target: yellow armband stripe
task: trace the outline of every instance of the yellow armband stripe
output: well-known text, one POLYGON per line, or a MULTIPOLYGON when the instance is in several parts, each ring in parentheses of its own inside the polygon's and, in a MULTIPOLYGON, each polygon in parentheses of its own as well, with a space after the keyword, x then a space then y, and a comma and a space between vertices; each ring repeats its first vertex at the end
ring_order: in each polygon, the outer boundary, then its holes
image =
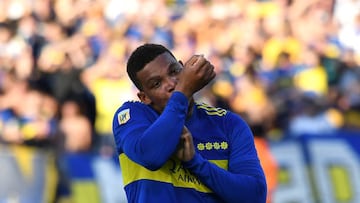
MULTIPOLYGON (((196 177, 192 174, 187 169, 183 167, 180 161, 176 159, 172 159, 166 162, 163 167, 158 170, 154 171, 149 170, 142 166, 130 160, 124 153, 119 156, 120 164, 124 180, 124 185, 127 185, 135 181, 142 180, 150 180, 167 183, 174 185, 175 187, 192 188, 198 191, 208 193, 213 192, 208 188, 196 177)), ((209 161, 226 170, 228 165, 228 160, 209 160, 209 161)))

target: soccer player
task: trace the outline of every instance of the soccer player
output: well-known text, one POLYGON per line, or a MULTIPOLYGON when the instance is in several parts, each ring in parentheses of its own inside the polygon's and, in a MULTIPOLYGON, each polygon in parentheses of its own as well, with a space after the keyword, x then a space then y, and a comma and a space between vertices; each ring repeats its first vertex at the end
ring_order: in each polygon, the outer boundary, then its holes
POLYGON ((129 202, 153 203, 164 202, 190 202, 235 202, 264 203, 266 199, 266 180, 255 149, 253 135, 248 125, 237 115, 224 109, 212 107, 208 105, 194 101, 193 95, 209 83, 216 75, 212 64, 201 55, 194 55, 184 64, 176 59, 169 49, 161 45, 153 44, 144 44, 137 48, 131 55, 127 63, 127 71, 130 78, 139 90, 138 95, 140 101, 132 101, 126 102, 116 111, 113 121, 113 131, 123 176, 126 194, 129 202))

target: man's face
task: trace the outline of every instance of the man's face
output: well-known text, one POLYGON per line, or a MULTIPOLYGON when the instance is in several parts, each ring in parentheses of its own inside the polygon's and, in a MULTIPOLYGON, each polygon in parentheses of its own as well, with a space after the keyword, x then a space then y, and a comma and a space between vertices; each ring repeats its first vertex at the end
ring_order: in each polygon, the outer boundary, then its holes
POLYGON ((158 113, 162 112, 165 107, 167 102, 175 88, 178 82, 178 78, 180 73, 182 69, 182 65, 173 57, 168 53, 166 52, 156 57, 153 61, 152 61, 147 64, 142 70, 137 73, 137 77, 141 84, 144 89, 138 93, 138 96, 141 101, 152 106, 158 113))

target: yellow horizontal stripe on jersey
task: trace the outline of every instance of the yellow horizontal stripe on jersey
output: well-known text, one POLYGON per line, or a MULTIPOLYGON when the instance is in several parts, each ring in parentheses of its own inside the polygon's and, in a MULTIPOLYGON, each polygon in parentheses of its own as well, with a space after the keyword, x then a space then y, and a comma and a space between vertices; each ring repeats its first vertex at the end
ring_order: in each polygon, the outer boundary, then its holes
MULTIPOLYGON (((127 185, 135 181, 142 180, 150 180, 167 183, 174 185, 175 187, 192 188, 200 192, 211 193, 209 192, 213 192, 208 188, 197 178, 181 165, 181 162, 178 160, 172 159, 166 162, 166 164, 158 170, 154 171, 149 170, 142 166, 132 161, 123 153, 119 157, 122 173, 124 181, 124 185, 127 185)), ((226 170, 227 170, 228 160, 211 160, 209 161, 226 170)))

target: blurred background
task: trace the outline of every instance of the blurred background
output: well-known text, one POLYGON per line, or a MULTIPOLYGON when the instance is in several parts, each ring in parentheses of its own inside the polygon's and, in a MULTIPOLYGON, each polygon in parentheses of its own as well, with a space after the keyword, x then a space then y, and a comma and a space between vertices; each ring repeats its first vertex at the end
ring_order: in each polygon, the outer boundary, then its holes
POLYGON ((302 203, 323 202, 360 203, 360 1, 356 0, 18 0, 0 0, 0 203, 35 202, 88 202, 126 202, 122 186, 121 174, 113 142, 111 127, 114 112, 125 100, 136 100, 136 90, 126 75, 126 62, 129 55, 136 47, 146 42, 160 43, 168 47, 179 60, 186 61, 192 54, 204 54, 216 68, 217 78, 195 95, 197 100, 231 110, 239 114, 248 122, 254 133, 256 147, 267 178, 269 194, 268 203, 302 203))

